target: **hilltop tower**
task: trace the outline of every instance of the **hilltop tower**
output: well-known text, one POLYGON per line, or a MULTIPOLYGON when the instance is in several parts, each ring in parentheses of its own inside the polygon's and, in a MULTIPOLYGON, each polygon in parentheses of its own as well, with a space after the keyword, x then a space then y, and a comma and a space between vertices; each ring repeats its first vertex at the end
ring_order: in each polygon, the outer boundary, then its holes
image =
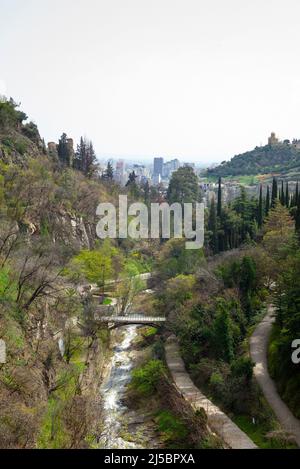
POLYGON ((277 145, 279 143, 279 139, 277 138, 275 133, 273 131, 268 139, 268 144, 272 146, 275 145, 277 145))

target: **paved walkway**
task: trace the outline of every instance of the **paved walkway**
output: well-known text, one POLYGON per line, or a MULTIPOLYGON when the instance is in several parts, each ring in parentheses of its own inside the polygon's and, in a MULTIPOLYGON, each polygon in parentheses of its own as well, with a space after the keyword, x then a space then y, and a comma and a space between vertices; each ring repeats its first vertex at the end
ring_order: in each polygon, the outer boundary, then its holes
POLYGON ((176 387, 178 391, 183 397, 192 406, 195 411, 203 408, 207 414, 209 427, 225 442, 227 446, 233 449, 255 449, 257 447, 249 437, 225 414, 216 406, 202 394, 200 390, 195 386, 185 368, 184 363, 181 357, 178 343, 174 335, 166 341, 165 348, 166 361, 176 387))
POLYGON ((267 354, 268 346, 272 325, 275 320, 273 315, 274 311, 273 307, 269 305, 267 314, 263 320, 258 326, 254 332, 250 340, 250 351, 252 360, 255 363, 254 374, 266 398, 284 429, 294 435, 299 448, 300 446, 300 421, 292 413, 284 402, 283 402, 278 393, 274 382, 269 375, 267 361, 267 354))

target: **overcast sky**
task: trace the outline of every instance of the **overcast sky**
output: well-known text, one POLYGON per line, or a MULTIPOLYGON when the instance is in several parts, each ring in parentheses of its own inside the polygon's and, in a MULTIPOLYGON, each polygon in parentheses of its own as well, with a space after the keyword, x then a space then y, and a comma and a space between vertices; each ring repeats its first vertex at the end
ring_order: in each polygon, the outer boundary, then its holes
POLYGON ((92 138, 98 155, 143 156, 177 156, 183 160, 203 162, 221 161, 265 142, 272 130, 282 138, 300 137, 300 0, 25 0, 0 0, 0 90, 22 102, 22 107, 37 124, 46 141, 55 141, 64 130, 77 141, 82 134, 92 138))

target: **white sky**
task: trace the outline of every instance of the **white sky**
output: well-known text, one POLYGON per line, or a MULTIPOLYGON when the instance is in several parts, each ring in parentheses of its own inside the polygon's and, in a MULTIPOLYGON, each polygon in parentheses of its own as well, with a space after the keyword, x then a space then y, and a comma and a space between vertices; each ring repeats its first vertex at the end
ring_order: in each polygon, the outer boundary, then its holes
POLYGON ((282 138, 300 137, 300 4, 298 0, 27 0, 0 0, 0 94, 7 89, 7 94, 22 102, 22 107, 39 126, 41 133, 47 141, 57 140, 64 130, 76 140, 83 134, 91 138, 99 155, 179 157, 183 160, 203 162, 221 161, 266 141, 270 132, 275 131, 282 138))

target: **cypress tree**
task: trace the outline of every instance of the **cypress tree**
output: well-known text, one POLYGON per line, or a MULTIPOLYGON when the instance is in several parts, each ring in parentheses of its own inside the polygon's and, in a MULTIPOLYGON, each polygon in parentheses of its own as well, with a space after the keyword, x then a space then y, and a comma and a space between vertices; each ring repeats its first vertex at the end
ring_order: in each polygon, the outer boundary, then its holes
POLYGON ((286 184, 286 188, 285 203, 285 204, 288 209, 290 205, 289 194, 289 190, 288 181, 286 184))
POLYGON ((260 185, 259 201, 258 208, 258 213, 257 222, 259 227, 261 227, 263 222, 263 206, 262 189, 262 185, 260 185))
POLYGON ((86 138, 81 137, 79 145, 77 145, 77 149, 75 154, 75 158, 73 162, 73 167, 78 170, 84 173, 86 176, 91 177, 96 171, 98 167, 97 163, 97 159, 95 153, 92 142, 87 140, 86 138))
POLYGON ((213 332, 215 340, 216 349, 219 357, 223 359, 229 363, 233 360, 234 356, 234 346, 233 335, 232 322, 229 315, 228 306, 224 300, 220 300, 217 306, 217 313, 215 319, 213 323, 213 332))
POLYGON ((299 187, 298 182, 297 180, 295 195, 294 205, 297 206, 299 201, 299 187))
POLYGON ((269 186, 267 186, 266 202, 265 211, 265 215, 267 216, 269 212, 270 208, 270 193, 269 186))
POLYGON ((284 184, 282 179, 281 183, 281 187, 280 196, 279 198, 282 205, 285 205, 285 199, 284 184))
POLYGON ((209 213, 208 224, 208 228, 211 233, 210 245, 214 253, 218 253, 218 243, 217 222, 217 218, 216 213, 215 200, 214 196, 213 196, 211 201, 209 213))
POLYGON ((107 165, 106 171, 105 172, 104 179, 111 180, 113 180, 113 177, 114 173, 112 163, 109 161, 107 165))
POLYGON ((271 202, 271 207, 273 208, 275 205, 276 200, 278 197, 278 193, 277 180, 274 176, 273 179, 272 187, 271 202))
POLYGON ((221 177, 219 177, 218 188, 218 193, 217 210, 217 216, 220 217, 222 212, 222 194, 221 181, 221 177))
POLYGON ((58 149, 58 155, 61 162, 65 165, 69 164, 68 163, 68 151, 67 136, 64 132, 59 140, 58 149))
POLYGON ((296 208, 295 219, 295 227, 298 234, 300 233, 300 197, 298 197, 297 210, 296 208))

